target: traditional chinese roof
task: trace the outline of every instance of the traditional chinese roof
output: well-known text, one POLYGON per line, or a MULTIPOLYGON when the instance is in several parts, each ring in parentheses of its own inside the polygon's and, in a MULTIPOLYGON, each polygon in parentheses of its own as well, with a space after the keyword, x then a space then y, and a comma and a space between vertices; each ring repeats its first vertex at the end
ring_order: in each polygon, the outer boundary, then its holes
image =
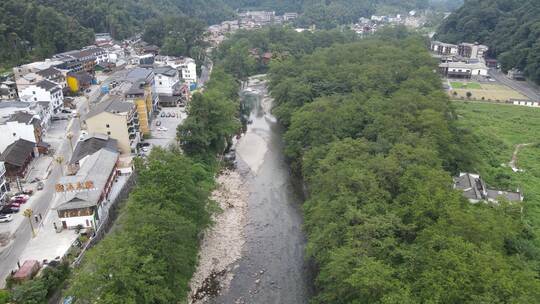
POLYGON ((83 160, 76 175, 61 177, 57 185, 57 192, 62 202, 55 208, 59 210, 80 209, 83 204, 85 207, 96 206, 100 203, 101 196, 109 178, 115 169, 119 153, 108 149, 101 149, 83 160))

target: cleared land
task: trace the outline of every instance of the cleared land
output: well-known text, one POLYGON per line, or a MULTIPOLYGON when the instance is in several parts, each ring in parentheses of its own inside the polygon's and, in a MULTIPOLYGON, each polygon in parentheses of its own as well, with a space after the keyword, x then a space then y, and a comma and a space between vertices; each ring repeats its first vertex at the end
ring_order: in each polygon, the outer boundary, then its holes
MULTIPOLYGON (((508 105, 482 103, 454 102, 459 118, 459 124, 471 131, 474 139, 471 150, 476 156, 478 162, 472 171, 478 171, 485 179, 488 185, 505 189, 512 190, 519 188, 524 192, 525 199, 524 203, 524 219, 531 223, 536 235, 540 237, 540 109, 508 105), (524 172, 515 172, 508 166, 516 146, 525 143, 533 144, 521 147, 517 156, 516 165, 524 172)), ((538 246, 540 241, 537 237, 538 246)))
POLYGON ((473 82, 452 82, 450 83, 452 87, 452 88, 457 89, 482 89, 481 85, 479 83, 473 82))
POLYGON ((452 99, 468 99, 467 94, 469 92, 473 95, 469 98, 473 100, 498 101, 504 101, 512 99, 528 100, 528 98, 520 93, 504 85, 487 83, 465 82, 451 82, 450 84, 452 88, 449 92, 452 99))

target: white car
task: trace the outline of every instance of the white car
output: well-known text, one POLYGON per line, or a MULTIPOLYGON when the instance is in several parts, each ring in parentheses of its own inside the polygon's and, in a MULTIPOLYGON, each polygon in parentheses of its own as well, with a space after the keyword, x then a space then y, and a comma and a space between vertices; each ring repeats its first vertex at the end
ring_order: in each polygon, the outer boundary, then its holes
POLYGON ((140 149, 144 152, 148 152, 150 150, 148 146, 145 146, 140 149))
POLYGON ((12 221, 13 217, 11 214, 0 214, 0 223, 4 222, 8 222, 12 221))
POLYGON ((167 131, 169 130, 165 127, 161 127, 161 126, 156 129, 159 131, 167 131))

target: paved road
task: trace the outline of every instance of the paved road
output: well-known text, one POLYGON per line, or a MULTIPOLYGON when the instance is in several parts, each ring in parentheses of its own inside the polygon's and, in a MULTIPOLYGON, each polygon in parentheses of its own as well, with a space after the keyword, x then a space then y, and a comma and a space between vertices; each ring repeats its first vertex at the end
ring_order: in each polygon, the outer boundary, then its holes
MULTIPOLYGON (((19 258, 26 247, 32 235, 31 229, 28 221, 23 220, 20 225, 13 234, 14 239, 7 248, 3 249, 0 254, 0 288, 5 287, 5 278, 9 275, 10 271, 17 268, 17 262, 23 263, 25 261, 19 261, 19 258)), ((44 140, 47 141, 47 136, 53 140, 53 136, 61 139, 59 145, 55 148, 55 156, 62 155, 66 162, 71 156, 71 148, 75 146, 80 134, 80 121, 76 118, 72 118, 67 124, 61 121, 52 122, 46 135, 44 140), (69 145, 69 140, 65 135, 70 132, 74 135, 71 140, 73 145, 69 145)), ((51 172, 48 178, 44 181, 44 189, 36 193, 32 199, 37 200, 33 204, 33 210, 34 214, 42 214, 44 219, 50 210, 53 201, 55 185, 58 180, 62 175, 63 172, 58 163, 53 162, 51 172)), ((77 107, 78 112, 85 114, 88 108, 86 98, 80 98, 77 107)))
POLYGON ((198 85, 200 88, 205 86, 206 82, 209 80, 213 67, 213 62, 209 59, 207 59, 207 63, 204 64, 201 68, 201 75, 198 80, 198 85))
POLYGON ((526 96, 532 100, 536 101, 540 101, 540 92, 537 88, 525 81, 516 81, 507 77, 505 74, 498 70, 494 69, 489 69, 489 75, 499 82, 517 91, 526 96))

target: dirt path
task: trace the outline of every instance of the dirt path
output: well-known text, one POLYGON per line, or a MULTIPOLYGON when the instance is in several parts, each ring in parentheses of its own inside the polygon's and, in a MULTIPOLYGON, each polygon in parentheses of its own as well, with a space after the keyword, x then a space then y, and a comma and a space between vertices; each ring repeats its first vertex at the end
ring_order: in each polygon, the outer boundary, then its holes
POLYGON ((520 172, 524 170, 518 168, 517 166, 518 156, 519 151, 524 147, 532 145, 534 143, 526 143, 522 144, 518 144, 515 148, 510 162, 509 161, 509 166, 510 166, 513 172, 520 172))

